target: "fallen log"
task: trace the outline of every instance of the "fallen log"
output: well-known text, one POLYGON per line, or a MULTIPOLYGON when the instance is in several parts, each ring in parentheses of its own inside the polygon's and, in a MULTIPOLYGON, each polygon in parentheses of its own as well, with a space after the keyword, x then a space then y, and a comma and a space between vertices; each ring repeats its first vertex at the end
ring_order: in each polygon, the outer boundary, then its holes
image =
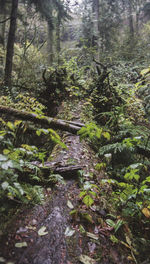
POLYGON ((7 115, 7 118, 12 118, 12 116, 16 117, 22 120, 34 122, 34 123, 42 125, 50 128, 57 129, 70 132, 75 134, 85 125, 75 122, 71 121, 67 121, 46 116, 41 116, 37 114, 28 112, 27 111, 19 110, 0 105, 0 115, 4 114, 7 115))
POLYGON ((41 164, 41 163, 37 161, 30 162, 32 163, 32 164, 37 166, 37 167, 42 170, 45 175, 47 175, 51 173, 55 174, 59 174, 63 176, 63 177, 67 177, 69 175, 70 178, 73 175, 77 176, 77 172, 80 170, 83 170, 84 166, 83 165, 75 164, 77 165, 73 164, 66 164, 62 165, 61 163, 55 162, 51 161, 53 162, 46 162, 43 164, 41 164))

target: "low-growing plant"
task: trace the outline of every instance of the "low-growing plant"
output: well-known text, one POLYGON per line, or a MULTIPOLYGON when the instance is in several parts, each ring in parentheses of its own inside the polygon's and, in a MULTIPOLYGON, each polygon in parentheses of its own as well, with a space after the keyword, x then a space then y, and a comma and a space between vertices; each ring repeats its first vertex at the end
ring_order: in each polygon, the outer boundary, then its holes
MULTIPOLYGON (((31 161, 41 161, 43 165, 46 157, 46 151, 43 151, 36 146, 21 143, 18 136, 20 132, 23 133, 18 129, 24 124, 21 120, 17 120, 13 122, 7 122, 1 119, 1 123, 0 140, 1 144, 0 155, 0 173, 1 171, 0 188, 1 200, 6 200, 2 209, 4 212, 5 204, 10 200, 16 203, 22 203, 29 204, 27 203, 33 204, 38 202, 42 202, 44 196, 43 192, 43 188, 40 186, 42 182, 46 184, 46 183, 50 182, 54 184, 58 182, 65 183, 60 175, 50 175, 47 181, 42 178, 42 174, 40 172, 40 168, 35 165, 31 161)), ((35 133, 39 136, 43 134, 49 136, 50 140, 57 144, 61 145, 61 147, 66 148, 65 144, 61 140, 59 135, 52 129, 37 129, 35 133)))
POLYGON ((94 145, 98 144, 99 146, 101 141, 102 142, 109 141, 111 136, 110 137, 110 133, 102 128, 98 126, 93 122, 88 124, 87 124, 83 127, 82 127, 78 133, 78 135, 80 135, 81 140, 85 138, 89 139, 92 143, 94 145))
POLYGON ((136 164, 133 164, 126 168, 126 172, 123 177, 122 180, 118 181, 113 179, 106 179, 101 182, 106 183, 113 184, 114 188, 113 186, 114 191, 112 193, 112 197, 117 207, 121 209, 122 210, 122 214, 126 217, 132 216, 133 217, 137 215, 140 217, 142 212, 142 210, 147 204, 147 207, 150 206, 150 189, 149 185, 150 181, 150 176, 148 176, 143 180, 142 172, 142 168, 146 169, 145 165, 144 165, 140 163, 136 164))
POLYGON ((83 203, 88 207, 92 206, 94 203, 94 198, 97 198, 99 190, 99 187, 95 184, 91 184, 91 183, 87 181, 88 182, 85 182, 83 186, 83 190, 80 192, 79 196, 82 200, 83 203))

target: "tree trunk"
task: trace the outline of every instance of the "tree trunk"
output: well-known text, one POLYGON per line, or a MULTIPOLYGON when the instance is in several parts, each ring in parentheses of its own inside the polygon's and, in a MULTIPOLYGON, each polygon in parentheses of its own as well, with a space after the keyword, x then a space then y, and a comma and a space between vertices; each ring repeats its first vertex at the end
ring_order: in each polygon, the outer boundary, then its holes
POLYGON ((39 116, 39 115, 24 111, 18 110, 0 105, 0 115, 4 114, 7 115, 7 119, 12 118, 12 116, 16 117, 22 120, 31 121, 37 124, 39 124, 49 128, 58 129, 70 132, 75 134, 85 125, 80 123, 71 121, 70 122, 68 121, 63 120, 49 117, 45 116, 39 116))
POLYGON ((6 2, 5 0, 1 0, 0 3, 0 23, 1 21, 0 26, 0 46, 1 44, 4 48, 5 44, 5 30, 6 20, 5 22, 6 16, 6 11, 5 6, 6 2))
POLYGON ((48 21, 47 24, 47 31, 48 35, 47 44, 48 60, 49 65, 52 65, 53 61, 53 28, 51 22, 48 21))
POLYGON ((57 59, 59 65, 59 59, 61 47, 60 46, 60 17, 58 12, 57 16, 56 29, 56 45, 57 59))
POLYGON ((130 39, 132 41, 134 37, 134 29, 133 20, 133 16, 132 11, 133 13, 132 1, 130 0, 128 0, 128 7, 129 21, 129 25, 130 39))
POLYGON ((5 73, 4 82, 6 86, 11 87, 11 81, 12 69, 13 55, 14 51, 15 35, 16 30, 17 16, 18 4, 18 0, 12 0, 12 5, 11 14, 10 25, 8 37, 7 48, 6 60, 5 69, 5 73))
POLYGON ((94 32, 93 39, 92 43, 93 41, 93 46, 95 46, 95 43, 97 45, 98 55, 97 59, 99 59, 100 43, 100 32, 99 17, 99 0, 93 0, 92 6, 93 20, 93 26, 94 32))

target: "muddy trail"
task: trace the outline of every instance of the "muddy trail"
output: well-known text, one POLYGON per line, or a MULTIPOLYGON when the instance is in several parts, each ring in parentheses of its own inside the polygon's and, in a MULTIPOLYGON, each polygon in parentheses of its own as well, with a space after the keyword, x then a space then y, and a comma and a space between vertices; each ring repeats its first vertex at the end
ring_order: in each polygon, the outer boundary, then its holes
MULTIPOLYGON (((132 263, 127 260, 126 249, 112 243, 109 238, 112 231, 113 230, 104 223, 108 211, 98 203, 96 207, 91 208, 89 212, 79 195, 82 189, 83 182, 89 182, 93 184, 101 179, 105 177, 104 172, 98 173, 94 168, 98 161, 93 151, 86 142, 80 140, 79 136, 65 132, 63 135, 63 140, 68 149, 63 150, 56 147, 53 156, 53 162, 61 167, 70 166, 80 168, 80 170, 73 170, 68 173, 63 172, 64 182, 58 183, 52 188, 45 188, 45 201, 43 205, 38 205, 32 208, 24 209, 17 216, 13 218, 7 230, 7 235, 3 235, 0 240, 0 263, 25 264, 77 264, 81 263, 86 264, 109 264, 113 263, 120 264, 132 263)), ((80 105, 77 109, 74 120, 79 119, 80 105)))

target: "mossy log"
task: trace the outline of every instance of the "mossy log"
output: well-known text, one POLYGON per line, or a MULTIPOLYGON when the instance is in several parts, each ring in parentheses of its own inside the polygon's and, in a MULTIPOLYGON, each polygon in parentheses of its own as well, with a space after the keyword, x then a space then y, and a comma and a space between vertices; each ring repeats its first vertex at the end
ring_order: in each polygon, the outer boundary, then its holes
POLYGON ((73 164, 60 164, 54 161, 50 162, 48 161, 43 164, 37 161, 33 161, 32 164, 37 166, 41 171, 44 175, 49 175, 50 173, 55 174, 59 174, 63 176, 64 178, 69 176, 69 177, 73 176, 77 176, 77 172, 80 170, 83 170, 84 166, 83 165, 73 164))
POLYGON ((71 121, 67 121, 46 116, 41 116, 37 114, 28 112, 27 111, 19 110, 0 105, 0 115, 5 114, 9 120, 9 117, 12 118, 12 116, 16 117, 21 120, 30 121, 43 126, 55 129, 57 129, 70 132, 75 134, 85 125, 80 123, 71 121))

